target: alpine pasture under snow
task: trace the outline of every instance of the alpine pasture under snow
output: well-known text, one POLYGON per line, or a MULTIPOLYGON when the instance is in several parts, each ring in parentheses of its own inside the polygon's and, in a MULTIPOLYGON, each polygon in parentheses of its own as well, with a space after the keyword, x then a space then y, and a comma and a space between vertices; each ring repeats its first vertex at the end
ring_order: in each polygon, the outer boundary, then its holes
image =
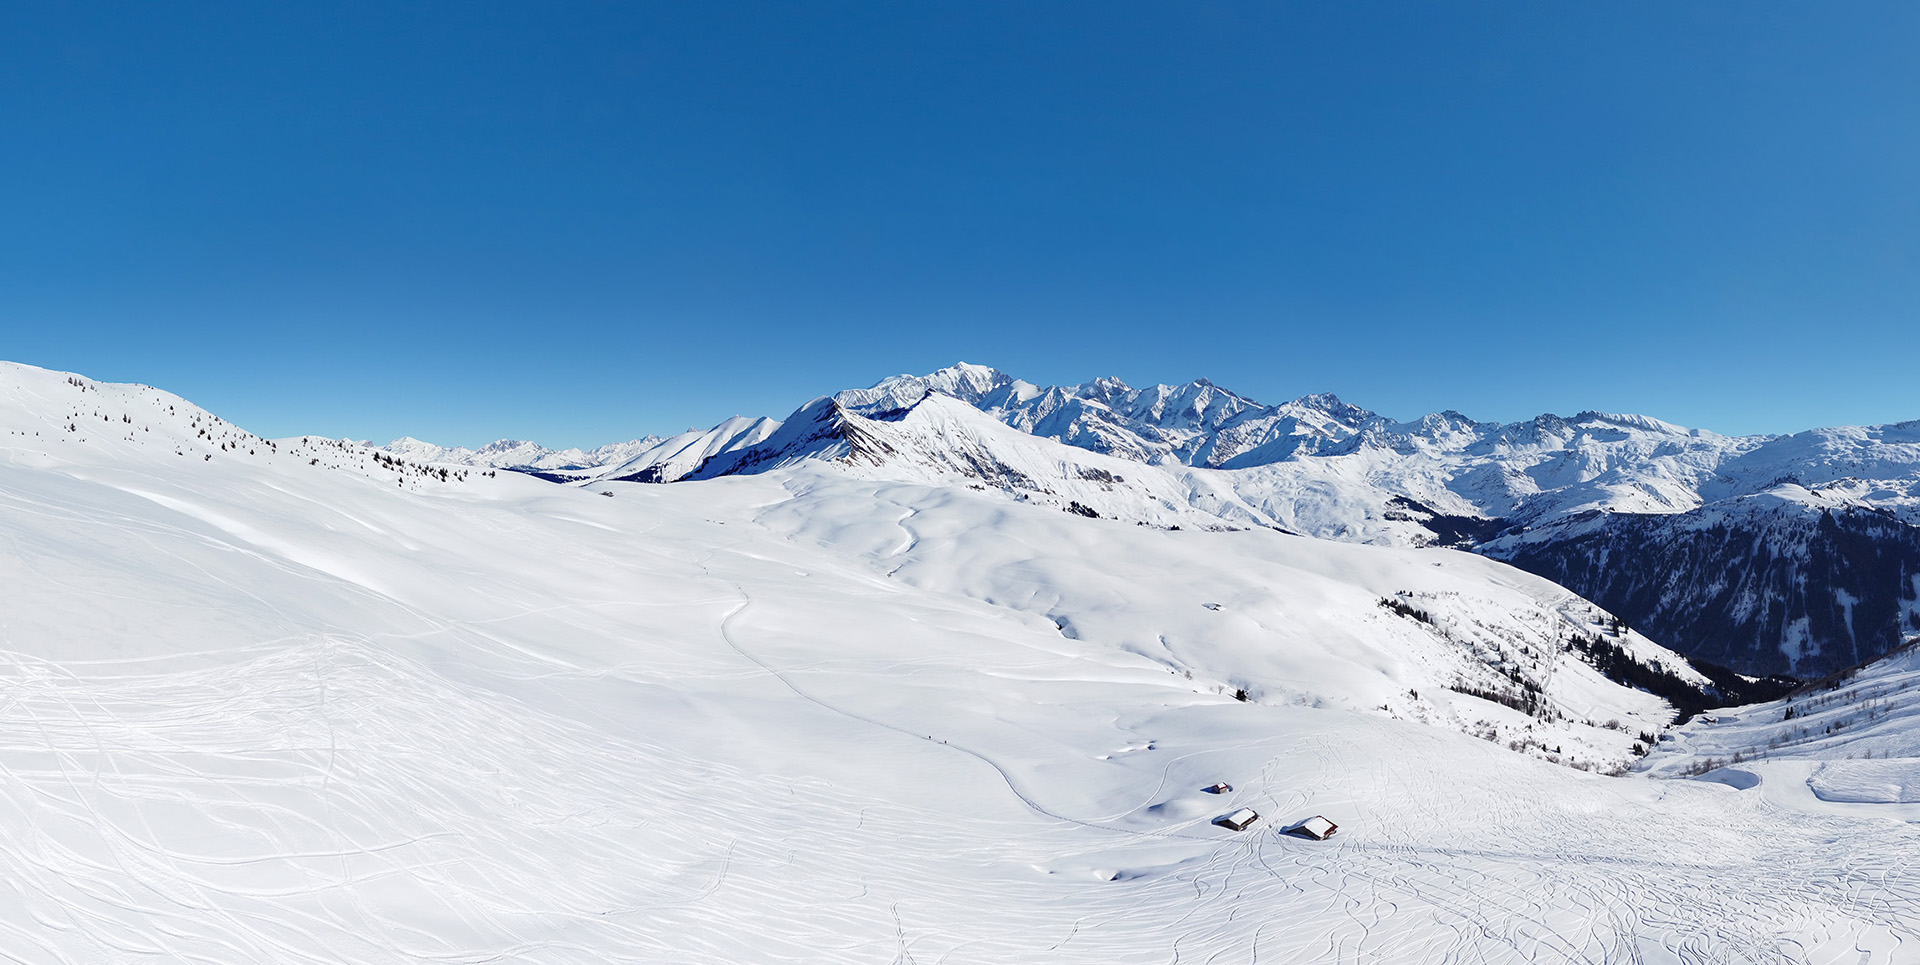
MULTIPOLYGON (((1657 741, 1674 714, 1664 700, 1603 677, 1576 637, 1674 681, 1705 684, 1682 660, 1565 589, 1492 560, 1447 550, 1337 544, 1255 528, 1221 531, 1093 518, 940 475, 940 460, 813 458, 742 476, 661 485, 603 480, 578 488, 473 466, 428 464, 333 439, 262 440, 162 391, 0 364, 0 775, 0 957, 19 962, 1920 962, 1920 841, 1904 782, 1911 741, 1885 740, 1877 761, 1841 762, 1835 742, 1749 733, 1743 746, 1800 753, 1804 763, 1703 769, 1729 749, 1708 739, 1785 707, 1732 710, 1657 741), (1281 833, 1315 814, 1340 825, 1325 842, 1281 833), (1238 833, 1212 822, 1245 807, 1263 817, 1238 833)), ((882 441, 929 446, 972 415, 966 436, 1088 474, 1105 457, 1005 428, 966 406, 933 406, 882 441)), ((1808 713, 1886 710, 1898 689, 1806 707, 1808 713)), ((1908 718, 1882 712, 1870 722, 1890 735, 1908 718)))

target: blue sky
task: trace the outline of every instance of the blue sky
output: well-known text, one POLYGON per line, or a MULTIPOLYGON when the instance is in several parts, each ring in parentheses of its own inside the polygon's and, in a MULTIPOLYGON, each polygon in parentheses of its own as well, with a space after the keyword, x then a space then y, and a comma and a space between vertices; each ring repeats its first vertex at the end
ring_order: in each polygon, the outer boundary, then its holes
POLYGON ((1920 321, 1920 6, 1912 3, 928 3, 6 4, 0 22, 0 357, 171 389, 257 431, 479 444, 504 435, 572 446, 709 424, 733 413, 782 415, 815 394, 966 359, 1047 384, 1114 374, 1137 384, 1205 377, 1267 402, 1323 390, 1402 419, 1445 407, 1503 421, 1595 407, 1738 433, 1920 418, 1912 349, 1920 321))

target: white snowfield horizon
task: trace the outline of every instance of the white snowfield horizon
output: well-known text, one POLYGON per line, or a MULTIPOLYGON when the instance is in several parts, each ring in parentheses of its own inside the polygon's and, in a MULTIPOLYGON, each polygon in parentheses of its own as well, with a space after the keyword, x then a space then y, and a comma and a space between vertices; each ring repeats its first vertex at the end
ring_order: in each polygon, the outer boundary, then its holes
POLYGON ((1568 640, 1593 640, 1676 679, 1705 683, 1682 659, 1565 589, 1494 560, 1445 549, 1332 542, 1221 522, 1240 494, 1196 488, 1207 468, 1151 466, 1019 431, 963 400, 936 400, 898 418, 828 406, 813 424, 735 424, 736 446, 679 448, 686 470, 790 436, 819 456, 671 486, 605 481, 563 487, 508 471, 435 464, 333 439, 263 440, 169 393, 0 363, 0 854, 0 956, 23 962, 1846 962, 1920 961, 1919 779, 1920 731, 1898 697, 1912 672, 1901 656, 1869 669, 1817 707, 1818 737, 1763 704, 1688 725, 1641 764, 1635 747, 1674 717, 1664 699, 1607 680, 1568 640), (1084 488, 1014 495, 952 474, 957 460, 1084 488), (1319 813, 1341 827, 1324 843, 1278 833, 1319 813), (1261 817, 1240 833, 1211 823, 1243 807, 1261 817), (1688 780, 1687 771, 1736 752, 1743 762, 1688 780), (1154 469, 1138 488, 1101 478, 1154 469))

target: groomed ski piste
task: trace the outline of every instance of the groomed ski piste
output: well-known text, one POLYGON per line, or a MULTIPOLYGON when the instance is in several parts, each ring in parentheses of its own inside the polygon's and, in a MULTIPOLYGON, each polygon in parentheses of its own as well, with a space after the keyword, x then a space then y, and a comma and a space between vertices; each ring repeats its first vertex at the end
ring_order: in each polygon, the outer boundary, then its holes
MULTIPOLYGON (((928 477, 815 459, 750 477, 564 487, 506 472, 421 464, 333 440, 261 440, 164 392, 4 364, 0 385, 0 959, 23 962, 1145 962, 1920 962, 1920 841, 1903 775, 1917 749, 1890 737, 1869 747, 1804 738, 1788 760, 1695 769, 1769 737, 1784 707, 1730 709, 1636 753, 1672 716, 1660 699, 1608 682, 1561 642, 1606 631, 1607 616, 1561 588, 1491 560, 1448 551, 1335 544, 1258 529, 1219 533, 1094 519, 928 477), (1315 814, 1340 825, 1326 842, 1280 833, 1315 814), (1243 807, 1261 815, 1245 832, 1212 823, 1243 807), (1792 795, 1788 765, 1829 776, 1792 795), (1536 696, 1524 709, 1469 694, 1536 696)), ((1899 663, 1860 674, 1889 688, 1803 708, 1813 721, 1857 699, 1852 735, 1902 722, 1899 663)), ((1685 673, 1677 656, 1626 632, 1621 650, 1685 673)))

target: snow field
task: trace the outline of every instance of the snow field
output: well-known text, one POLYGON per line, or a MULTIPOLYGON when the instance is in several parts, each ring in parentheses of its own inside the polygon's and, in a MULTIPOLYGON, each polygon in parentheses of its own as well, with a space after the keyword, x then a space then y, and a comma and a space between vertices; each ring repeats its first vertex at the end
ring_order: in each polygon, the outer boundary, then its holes
MULTIPOLYGON (((7 880, 19 899, 0 911, 0 947, 21 961, 545 961, 1158 961, 1166 959, 1311 961, 1862 961, 1853 943, 1913 932, 1917 879, 1898 855, 1914 845, 1904 826, 1769 821, 1769 808, 1708 784, 1606 780, 1519 758, 1459 735, 1340 712, 1214 705, 1207 720, 1138 720, 1173 737, 1156 745, 1176 773, 1230 774, 1241 791, 1226 802, 1203 801, 1192 781, 1155 790, 1195 815, 1143 835, 1048 819, 1009 800, 999 783, 958 753, 882 735, 791 754, 786 769, 747 772, 654 740, 617 738, 445 680, 360 644, 322 640, 221 668, 88 681, 15 659, 0 733, 32 735, 3 748, 7 880), (1342 815, 1342 834, 1322 844, 1277 835, 1282 819, 1323 811, 1342 815), (1244 836, 1206 826, 1207 817, 1245 803, 1268 817, 1244 836), (851 747, 889 762, 831 762, 851 747), (1856 847, 1833 854, 1834 834, 1856 847)), ((1907 961, 1892 944, 1865 960, 1907 961)))

